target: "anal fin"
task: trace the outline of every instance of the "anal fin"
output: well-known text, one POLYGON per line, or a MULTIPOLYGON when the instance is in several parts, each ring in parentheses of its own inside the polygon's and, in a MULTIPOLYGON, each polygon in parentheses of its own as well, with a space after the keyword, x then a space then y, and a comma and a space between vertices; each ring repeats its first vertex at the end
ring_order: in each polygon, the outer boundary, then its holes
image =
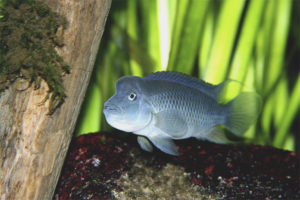
POLYGON ((230 144, 237 143, 227 138, 224 131, 221 128, 221 127, 216 126, 212 128, 210 132, 205 138, 206 139, 209 141, 220 144, 230 144))

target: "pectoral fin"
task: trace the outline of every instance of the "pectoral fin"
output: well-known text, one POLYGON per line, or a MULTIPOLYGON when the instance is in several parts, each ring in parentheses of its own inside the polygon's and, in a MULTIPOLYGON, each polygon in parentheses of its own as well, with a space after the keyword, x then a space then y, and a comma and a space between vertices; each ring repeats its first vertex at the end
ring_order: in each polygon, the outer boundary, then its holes
POLYGON ((175 155, 175 156, 179 155, 178 150, 172 139, 159 137, 149 137, 149 138, 154 145, 159 149, 164 152, 171 155, 175 155))
POLYGON ((142 136, 138 136, 137 139, 137 141, 141 148, 146 151, 151 152, 153 151, 153 147, 152 145, 147 138, 142 136))
POLYGON ((184 119, 175 111, 162 111, 155 114, 156 118, 156 121, 155 126, 167 134, 175 138, 180 138, 180 137, 185 135, 187 131, 187 125, 184 119))

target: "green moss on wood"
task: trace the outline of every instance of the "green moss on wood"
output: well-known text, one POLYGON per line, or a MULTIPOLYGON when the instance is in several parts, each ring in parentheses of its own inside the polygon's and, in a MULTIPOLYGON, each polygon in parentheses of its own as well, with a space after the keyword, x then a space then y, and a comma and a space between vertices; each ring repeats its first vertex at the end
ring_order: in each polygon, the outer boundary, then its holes
POLYGON ((49 87, 49 92, 46 98, 50 97, 50 104, 49 113, 52 113, 64 100, 66 96, 62 78, 65 73, 69 73, 69 67, 57 53, 55 49, 56 46, 63 46, 62 31, 58 31, 58 29, 64 30, 66 26, 66 22, 65 18, 50 10, 48 6, 43 3, 34 1, 7 1, 1 10, 0 27, 0 92, 5 89, 14 81, 18 78, 28 79, 29 86, 33 84, 36 89, 39 88, 41 79, 45 80, 49 87))

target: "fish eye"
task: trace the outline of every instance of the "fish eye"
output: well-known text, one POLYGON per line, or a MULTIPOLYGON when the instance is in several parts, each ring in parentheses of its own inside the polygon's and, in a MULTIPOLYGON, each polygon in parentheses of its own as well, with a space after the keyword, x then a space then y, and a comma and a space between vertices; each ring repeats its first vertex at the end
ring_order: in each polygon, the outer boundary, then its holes
POLYGON ((129 100, 132 101, 136 99, 136 94, 133 92, 131 92, 128 97, 129 100))

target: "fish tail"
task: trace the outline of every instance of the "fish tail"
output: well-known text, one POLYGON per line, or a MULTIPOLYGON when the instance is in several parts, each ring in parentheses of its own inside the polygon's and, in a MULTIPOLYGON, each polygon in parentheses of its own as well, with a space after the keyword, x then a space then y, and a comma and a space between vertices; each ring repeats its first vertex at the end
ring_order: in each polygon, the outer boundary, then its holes
POLYGON ((224 126, 228 129, 233 133, 238 136, 242 136, 243 134, 257 118, 261 110, 262 104, 262 102, 261 98, 258 94, 251 92, 243 92, 227 104, 226 105, 227 112, 224 126))

